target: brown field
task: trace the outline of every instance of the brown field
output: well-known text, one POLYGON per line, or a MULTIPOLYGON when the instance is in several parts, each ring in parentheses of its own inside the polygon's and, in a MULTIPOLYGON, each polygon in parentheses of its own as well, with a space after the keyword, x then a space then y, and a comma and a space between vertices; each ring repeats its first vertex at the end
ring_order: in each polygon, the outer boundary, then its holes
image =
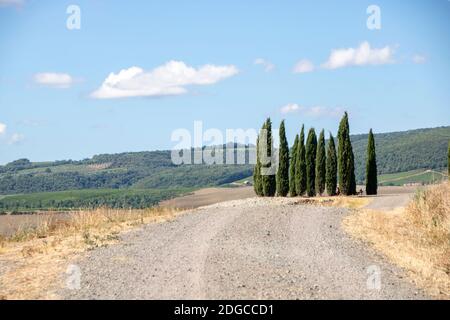
POLYGON ((254 197, 255 195, 253 188, 253 186, 244 186, 246 187, 222 188, 207 188, 196 191, 191 194, 184 196, 164 201, 160 203, 160 207, 167 207, 185 209, 190 209, 208 205, 232 200, 236 200, 254 197))
POLYGON ((46 221, 52 221, 52 223, 62 223, 68 220, 73 213, 65 212, 42 212, 40 213, 29 214, 13 215, 0 215, 0 236, 9 237, 15 234, 28 229, 34 228, 39 225, 46 221))

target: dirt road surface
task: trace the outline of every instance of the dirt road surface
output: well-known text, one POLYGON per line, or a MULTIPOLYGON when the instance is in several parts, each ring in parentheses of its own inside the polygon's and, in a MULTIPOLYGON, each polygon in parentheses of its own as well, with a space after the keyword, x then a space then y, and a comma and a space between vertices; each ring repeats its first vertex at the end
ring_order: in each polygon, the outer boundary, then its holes
POLYGON ((81 287, 78 291, 65 289, 60 292, 61 298, 72 299, 393 299, 417 299, 426 297, 406 277, 404 273, 363 244, 351 239, 341 228, 342 218, 349 213, 346 209, 299 204, 293 199, 250 198, 225 202, 193 210, 170 222, 150 225, 123 235, 120 244, 94 250, 74 262, 81 269, 81 287))
MULTIPOLYGON (((204 206, 227 201, 250 198, 256 196, 252 186, 241 186, 243 187, 225 188, 206 188, 195 191, 187 195, 160 202, 160 206, 165 207, 185 209, 192 209, 204 206)), ((8 215, 0 215, 0 236, 9 236, 15 233, 19 230, 37 226, 41 221, 45 220, 47 215, 51 215, 55 221, 64 221, 71 218, 71 213, 49 213, 43 212, 38 214, 8 215)), ((390 195, 398 195, 411 194, 418 187, 379 187, 379 196, 390 195)), ((358 186, 358 190, 365 187, 363 186, 358 186)))

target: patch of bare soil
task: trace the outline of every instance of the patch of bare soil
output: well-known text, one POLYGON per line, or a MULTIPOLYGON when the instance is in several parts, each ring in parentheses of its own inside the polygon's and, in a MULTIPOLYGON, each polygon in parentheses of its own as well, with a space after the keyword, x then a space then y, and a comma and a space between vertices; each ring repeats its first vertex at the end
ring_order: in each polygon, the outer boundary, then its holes
POLYGON ((185 209, 191 209, 222 202, 226 201, 250 198, 255 196, 254 190, 252 186, 245 187, 223 188, 209 188, 201 189, 190 194, 161 202, 160 205, 161 207, 165 207, 185 209))

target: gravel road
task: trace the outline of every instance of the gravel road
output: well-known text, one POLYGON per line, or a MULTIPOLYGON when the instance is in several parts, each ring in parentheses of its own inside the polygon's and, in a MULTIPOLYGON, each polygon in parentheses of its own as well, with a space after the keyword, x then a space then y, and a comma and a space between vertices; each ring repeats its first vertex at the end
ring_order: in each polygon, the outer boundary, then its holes
POLYGON ((62 290, 61 297, 68 299, 415 299, 424 298, 423 294, 408 281, 402 271, 393 266, 362 244, 349 238, 341 228, 341 220, 348 213, 346 209, 299 204, 293 199, 251 198, 226 202, 196 209, 170 222, 148 225, 143 228, 124 234, 119 244, 94 250, 75 262, 81 269, 81 290, 62 290), (375 286, 367 286, 368 278, 374 279, 380 270, 380 290, 375 286))

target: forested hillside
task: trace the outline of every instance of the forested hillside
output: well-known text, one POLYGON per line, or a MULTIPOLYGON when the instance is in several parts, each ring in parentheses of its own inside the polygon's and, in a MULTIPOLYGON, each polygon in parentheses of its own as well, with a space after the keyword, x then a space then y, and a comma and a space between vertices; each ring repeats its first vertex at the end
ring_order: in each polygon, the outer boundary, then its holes
POLYGON ((134 188, 147 189, 151 188, 194 187, 215 186, 228 183, 252 175, 252 165, 174 165, 171 160, 170 151, 145 152, 99 155, 89 159, 78 161, 61 161, 45 163, 33 163, 25 159, 18 160, 0 167, 0 194, 12 194, 57 191, 85 189, 103 189, 134 188))
MULTIPOLYGON (((380 174, 392 173, 408 171, 416 169, 442 169, 447 167, 447 148, 450 137, 450 126, 435 128, 411 130, 407 131, 387 133, 375 134, 376 149, 378 172, 380 174)), ((368 134, 362 135, 353 135, 351 138, 355 155, 356 179, 360 182, 364 181, 366 152, 368 134)))
MULTIPOLYGON (((31 162, 26 159, 21 159, 0 167, 0 195, 8 195, 4 197, 0 196, 0 209, 38 208, 52 206, 56 208, 64 208, 73 206, 90 206, 103 205, 125 207, 143 207, 154 204, 158 201, 190 190, 211 186, 225 185, 252 175, 253 165, 174 165, 171 160, 171 151, 142 152, 98 155, 92 158, 79 161, 31 162), (88 192, 68 193, 60 192, 68 190, 92 190, 92 196, 88 192), (19 196, 32 193, 40 193, 39 197, 19 196), (10 195, 20 194, 14 197, 10 195)), ((375 134, 378 169, 379 174, 400 172, 423 168, 428 169, 441 169, 447 167, 447 145, 450 138, 450 126, 437 128, 413 130, 402 132, 375 134)), ((364 182, 367 135, 353 135, 351 138, 355 155, 356 177, 358 183, 364 182)))
MULTIPOLYGON (((253 169, 253 165, 174 165, 171 160, 170 151, 151 151, 143 152, 97 155, 92 158, 79 161, 62 161, 34 163, 26 159, 21 159, 0 167, 0 195, 12 194, 85 189, 103 189, 136 188, 140 189, 184 187, 188 188, 220 185, 228 183, 250 176, 253 169)), ((438 169, 445 168, 447 164, 447 145, 450 138, 450 126, 437 128, 412 130, 400 132, 375 134, 378 170, 379 174, 400 172, 423 168, 430 169, 438 169)), ((358 182, 364 181, 367 135, 351 135, 355 157, 356 175, 358 182)))

